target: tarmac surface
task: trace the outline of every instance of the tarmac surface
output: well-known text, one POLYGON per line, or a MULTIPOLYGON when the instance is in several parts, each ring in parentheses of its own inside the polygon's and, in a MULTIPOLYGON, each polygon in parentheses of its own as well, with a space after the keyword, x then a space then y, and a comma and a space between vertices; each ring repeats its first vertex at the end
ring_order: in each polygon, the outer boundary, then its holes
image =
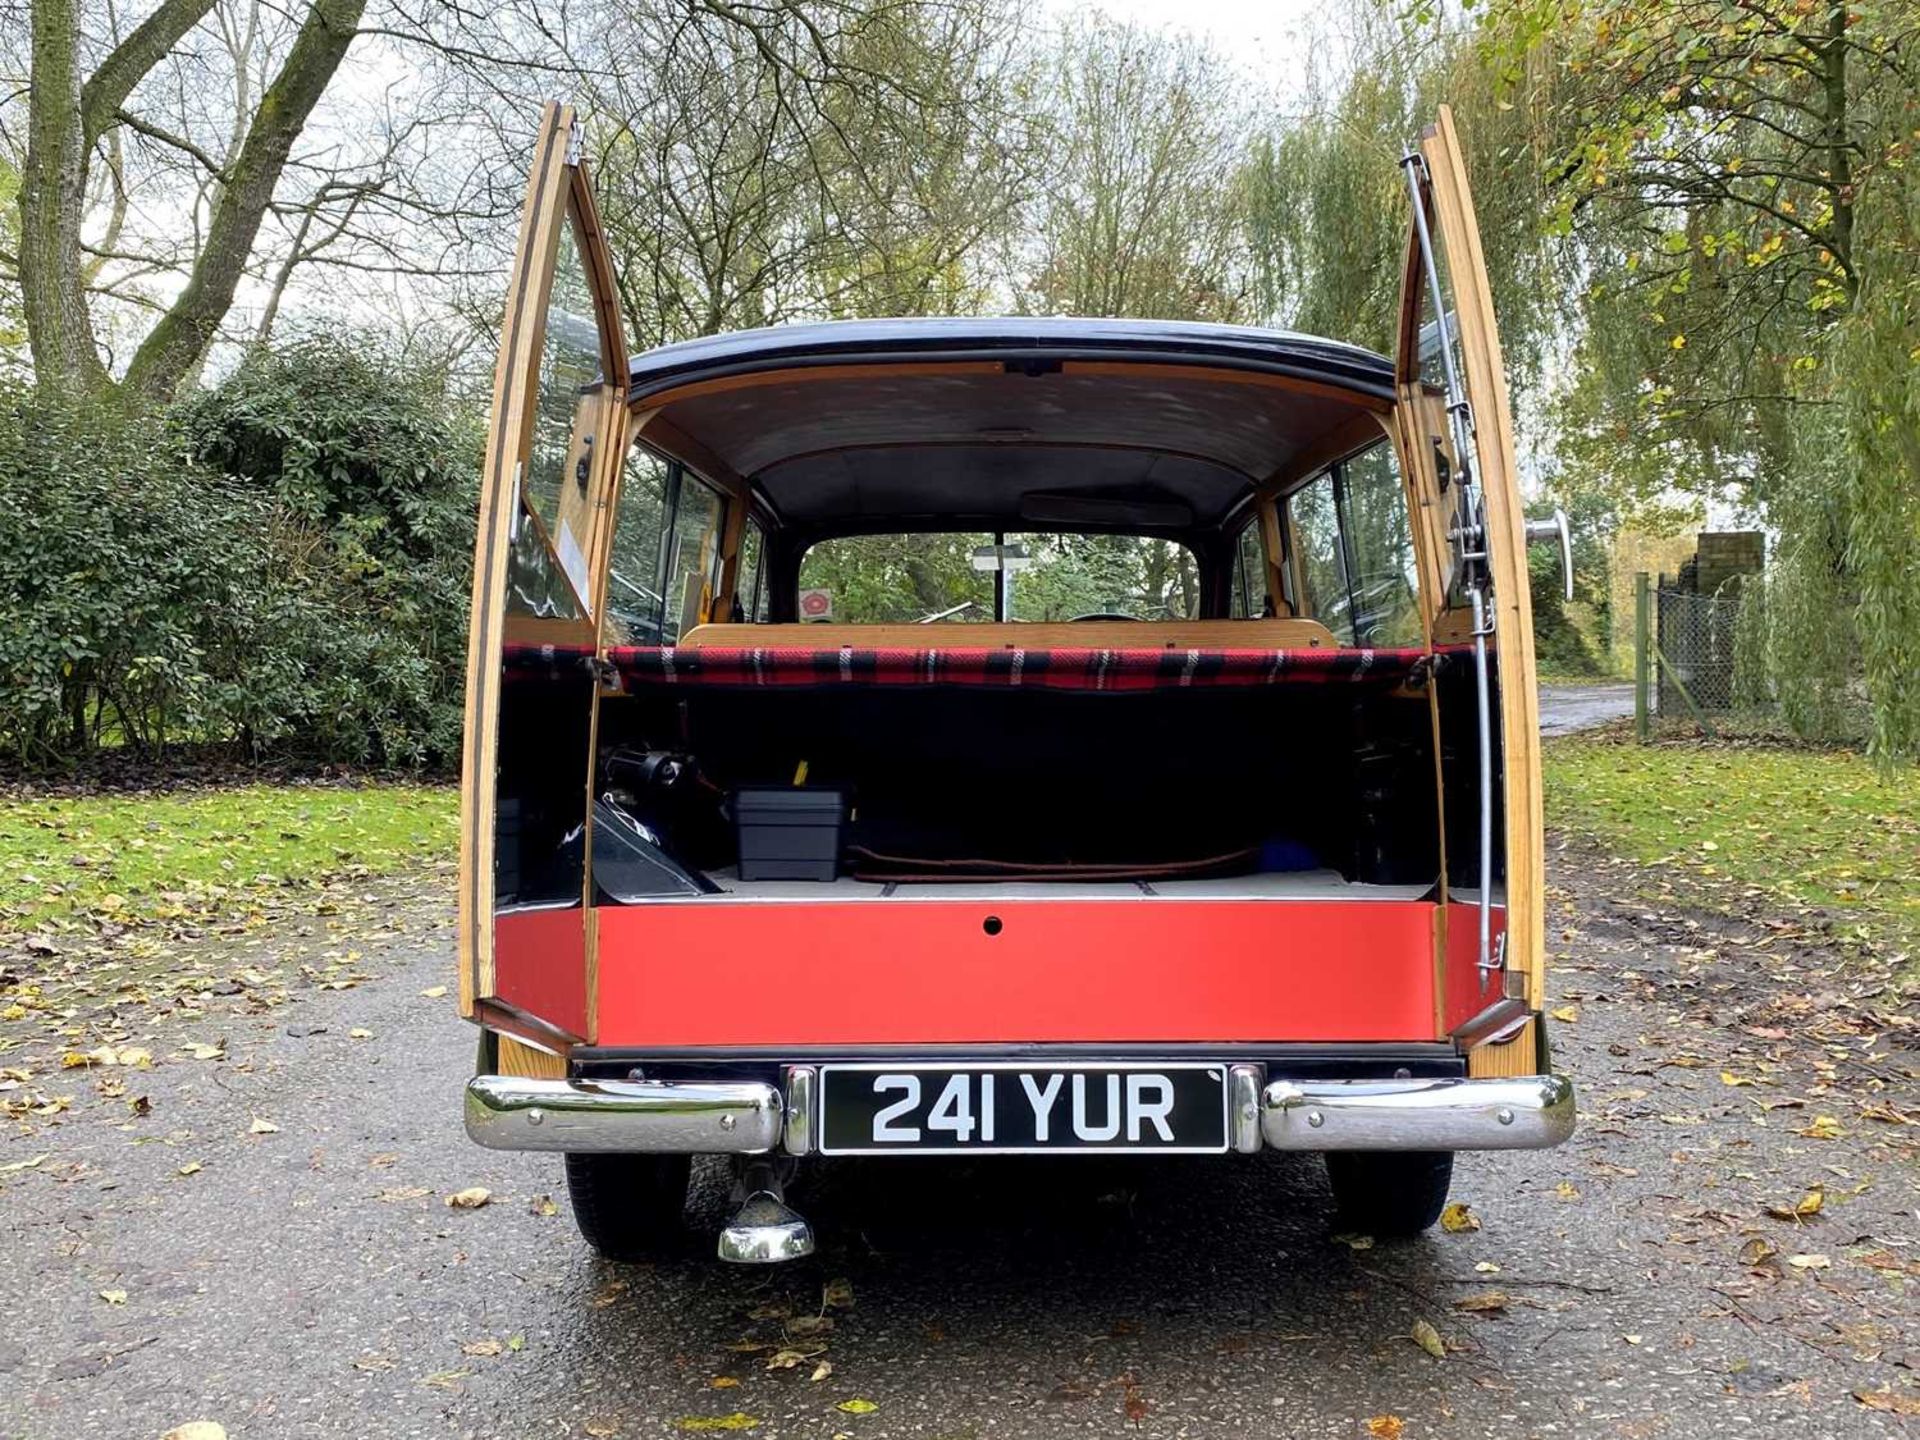
POLYGON ((72 1008, 66 1042, 17 1024, 1 1029, 0 1224, 8 1238, 0 1331, 0 1437, 151 1437, 197 1419, 252 1437, 662 1437, 715 1432, 771 1437, 1350 1436, 1865 1437, 1907 1434, 1920 1401, 1920 1196, 1914 1177, 1916 1030, 1887 988, 1776 922, 1715 920, 1665 904, 1639 873, 1564 851, 1554 856, 1550 936, 1556 1060, 1580 1085, 1582 1128, 1557 1152, 1460 1156, 1453 1189, 1479 1227, 1391 1245, 1332 1235, 1325 1178, 1312 1156, 841 1164, 820 1170, 793 1195, 821 1239, 815 1259, 765 1270, 728 1269, 711 1258, 724 1195, 721 1171, 699 1170, 683 1253, 645 1267, 600 1262, 573 1235, 558 1157, 485 1153, 463 1137, 458 1099, 475 1047, 444 988, 452 980, 445 877, 371 896, 366 915, 292 924, 234 955, 238 975, 194 1002, 139 988, 72 1008), (93 1047, 105 1027, 120 1063, 61 1068, 61 1044, 93 1047), (471 1186, 490 1192, 479 1209, 447 1203, 471 1186))
POLYGON ((1539 687, 1541 733, 1548 736, 1562 735, 1593 728, 1634 714, 1634 687, 1626 682, 1588 685, 1547 684, 1539 687))

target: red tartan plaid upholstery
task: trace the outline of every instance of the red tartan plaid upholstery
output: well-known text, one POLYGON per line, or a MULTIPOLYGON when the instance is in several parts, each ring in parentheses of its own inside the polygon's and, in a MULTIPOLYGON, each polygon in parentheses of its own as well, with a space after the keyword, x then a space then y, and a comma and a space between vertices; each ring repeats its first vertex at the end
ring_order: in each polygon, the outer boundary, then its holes
MULTIPOLYGON (((836 650, 627 647, 609 650, 606 657, 623 686, 786 687, 947 685, 969 687, 1023 687, 1120 692, 1198 686, 1253 686, 1308 683, 1398 682, 1429 655, 1422 649, 1199 650, 1195 649, 840 649, 836 650)), ((510 646, 504 661, 509 674, 519 679, 576 672, 589 658, 577 648, 510 646)))

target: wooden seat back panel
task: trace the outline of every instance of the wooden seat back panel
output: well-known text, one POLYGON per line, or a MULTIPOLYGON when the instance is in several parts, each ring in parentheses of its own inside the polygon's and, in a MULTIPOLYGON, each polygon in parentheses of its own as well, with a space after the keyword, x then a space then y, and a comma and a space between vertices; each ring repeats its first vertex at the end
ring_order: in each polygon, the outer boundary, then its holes
POLYGON ((706 623, 691 628, 678 642, 679 648, 920 650, 939 649, 1120 649, 1279 650, 1336 648, 1336 639, 1322 623, 1301 617, 1215 620, 888 624, 847 625, 827 623, 706 623))

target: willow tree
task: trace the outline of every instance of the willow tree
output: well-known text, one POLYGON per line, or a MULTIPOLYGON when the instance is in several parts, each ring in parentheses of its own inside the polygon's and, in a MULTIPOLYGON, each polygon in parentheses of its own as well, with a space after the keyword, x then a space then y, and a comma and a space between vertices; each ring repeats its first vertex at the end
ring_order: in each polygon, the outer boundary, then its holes
POLYGON ((1875 749, 1886 758, 1920 754, 1920 697, 1909 683, 1920 635, 1920 605, 1909 577, 1915 543, 1912 347, 1916 246, 1913 173, 1920 12, 1900 0, 1845 4, 1784 0, 1494 0, 1482 36, 1524 82, 1515 93, 1539 118, 1546 141, 1541 167, 1552 201, 1547 216, 1587 283, 1579 299, 1575 382, 1569 398, 1570 453, 1634 495, 1714 492, 1749 506, 1780 531, 1780 559, 1768 603, 1779 692, 1796 724, 1819 729, 1853 680, 1856 653, 1872 704, 1875 749))

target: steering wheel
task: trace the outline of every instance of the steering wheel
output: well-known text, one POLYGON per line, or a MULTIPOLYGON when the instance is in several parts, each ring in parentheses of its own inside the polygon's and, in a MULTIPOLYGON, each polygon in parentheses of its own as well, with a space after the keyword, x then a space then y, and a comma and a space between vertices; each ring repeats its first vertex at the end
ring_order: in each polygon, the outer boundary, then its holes
POLYGON ((1131 615, 1113 612, 1090 612, 1070 617, 1069 623, 1090 622, 1122 621, 1135 622, 1138 617, 1131 615))

